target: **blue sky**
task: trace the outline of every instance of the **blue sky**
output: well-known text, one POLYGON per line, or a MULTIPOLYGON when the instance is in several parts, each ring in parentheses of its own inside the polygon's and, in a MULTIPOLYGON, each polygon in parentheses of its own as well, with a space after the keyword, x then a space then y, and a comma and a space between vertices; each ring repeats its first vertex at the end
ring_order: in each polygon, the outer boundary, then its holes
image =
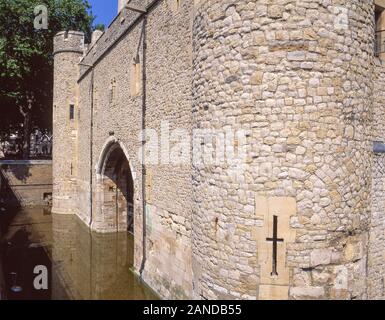
POLYGON ((117 14, 117 6, 118 0, 88 0, 89 2, 92 6, 92 11, 93 13, 96 17, 94 24, 100 24, 98 23, 104 24, 106 28, 107 28, 110 23, 117 14))

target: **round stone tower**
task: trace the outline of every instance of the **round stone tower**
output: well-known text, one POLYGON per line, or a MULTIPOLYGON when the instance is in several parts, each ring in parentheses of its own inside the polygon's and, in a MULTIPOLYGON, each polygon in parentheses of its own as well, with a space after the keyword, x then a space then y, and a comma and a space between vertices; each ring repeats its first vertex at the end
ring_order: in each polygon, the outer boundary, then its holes
POLYGON ((373 2, 359 0, 287 1, 211 0, 196 2, 193 33, 194 49, 193 116, 196 129, 220 130, 227 128, 244 131, 247 155, 241 170, 235 173, 225 161, 217 165, 194 165, 194 172, 193 259, 195 297, 206 299, 225 298, 259 299, 343 299, 366 298, 366 252, 370 204, 371 153, 370 128, 372 90, 371 67, 373 56, 373 2))
POLYGON ((76 194, 74 180, 76 172, 76 155, 78 103, 78 88, 77 81, 79 77, 79 63, 83 54, 84 46, 84 34, 81 32, 70 31, 58 33, 54 39, 54 76, 53 133, 54 140, 53 153, 53 212, 58 213, 73 213, 75 202, 72 195, 76 194))

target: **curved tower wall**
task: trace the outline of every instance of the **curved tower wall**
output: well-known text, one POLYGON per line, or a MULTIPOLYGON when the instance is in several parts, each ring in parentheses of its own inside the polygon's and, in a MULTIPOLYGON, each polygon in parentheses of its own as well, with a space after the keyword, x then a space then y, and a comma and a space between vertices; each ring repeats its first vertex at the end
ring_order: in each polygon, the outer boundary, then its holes
POLYGON ((54 39, 54 88, 53 133, 54 140, 53 149, 53 212, 58 213, 74 213, 77 205, 75 200, 76 192, 77 148, 78 94, 79 63, 83 54, 84 46, 84 35, 82 32, 70 31, 68 32, 61 32, 56 35, 54 39), (71 119, 70 110, 72 104, 73 106, 73 119, 71 119))
POLYGON ((218 129, 228 127, 245 130, 247 153, 245 169, 237 175, 226 164, 211 166, 195 166, 193 174, 194 183, 193 246, 194 284, 196 298, 222 298, 276 299, 366 298, 366 251, 370 210, 371 158, 372 144, 370 132, 372 90, 371 67, 373 56, 373 1, 356 0, 304 1, 285 1, 211 0, 197 2, 193 30, 194 79, 193 84, 193 113, 195 128, 218 129), (277 249, 275 259, 273 254, 274 218, 277 226, 277 249))
MULTIPOLYGON (((385 217, 384 212, 385 190, 385 153, 377 153, 373 155, 372 170, 372 199, 371 208, 370 231, 370 241, 368 249, 368 271, 367 275, 368 279, 368 299, 377 299, 385 297, 384 276, 385 240, 385 217)), ((385 85, 385 69, 383 64, 379 58, 375 60, 373 76, 374 80, 373 105, 373 141, 383 143, 385 139, 385 94, 383 89, 385 85)))

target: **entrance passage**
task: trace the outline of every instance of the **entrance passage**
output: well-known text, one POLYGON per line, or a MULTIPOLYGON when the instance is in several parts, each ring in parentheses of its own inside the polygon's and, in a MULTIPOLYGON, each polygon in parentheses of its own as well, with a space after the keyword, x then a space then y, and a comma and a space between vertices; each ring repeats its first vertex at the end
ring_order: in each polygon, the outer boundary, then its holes
POLYGON ((102 175, 104 197, 102 207, 103 220, 109 230, 113 231, 115 228, 117 232, 128 231, 132 236, 134 233, 134 187, 132 173, 130 169, 129 163, 124 153, 119 144, 118 143, 112 145, 106 156, 104 168, 102 175))

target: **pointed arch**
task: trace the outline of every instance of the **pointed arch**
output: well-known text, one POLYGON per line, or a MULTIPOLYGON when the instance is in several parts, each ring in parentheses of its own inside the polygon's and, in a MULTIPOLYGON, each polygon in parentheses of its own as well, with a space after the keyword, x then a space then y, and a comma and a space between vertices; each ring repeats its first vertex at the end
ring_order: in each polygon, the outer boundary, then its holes
POLYGON ((136 178, 136 173, 132 165, 132 162, 126 147, 125 146, 120 140, 113 136, 112 136, 107 139, 102 148, 98 160, 96 167, 96 171, 97 179, 99 180, 103 175, 105 171, 105 169, 106 163, 110 155, 115 149, 120 147, 122 150, 129 164, 133 179, 135 180, 136 178))
POLYGON ((95 168, 96 172, 95 197, 95 214, 93 224, 93 229, 99 232, 116 232, 127 231, 134 237, 135 213, 136 215, 135 205, 138 201, 135 173, 127 149, 121 141, 114 137, 110 137, 104 144, 101 151, 95 168))

